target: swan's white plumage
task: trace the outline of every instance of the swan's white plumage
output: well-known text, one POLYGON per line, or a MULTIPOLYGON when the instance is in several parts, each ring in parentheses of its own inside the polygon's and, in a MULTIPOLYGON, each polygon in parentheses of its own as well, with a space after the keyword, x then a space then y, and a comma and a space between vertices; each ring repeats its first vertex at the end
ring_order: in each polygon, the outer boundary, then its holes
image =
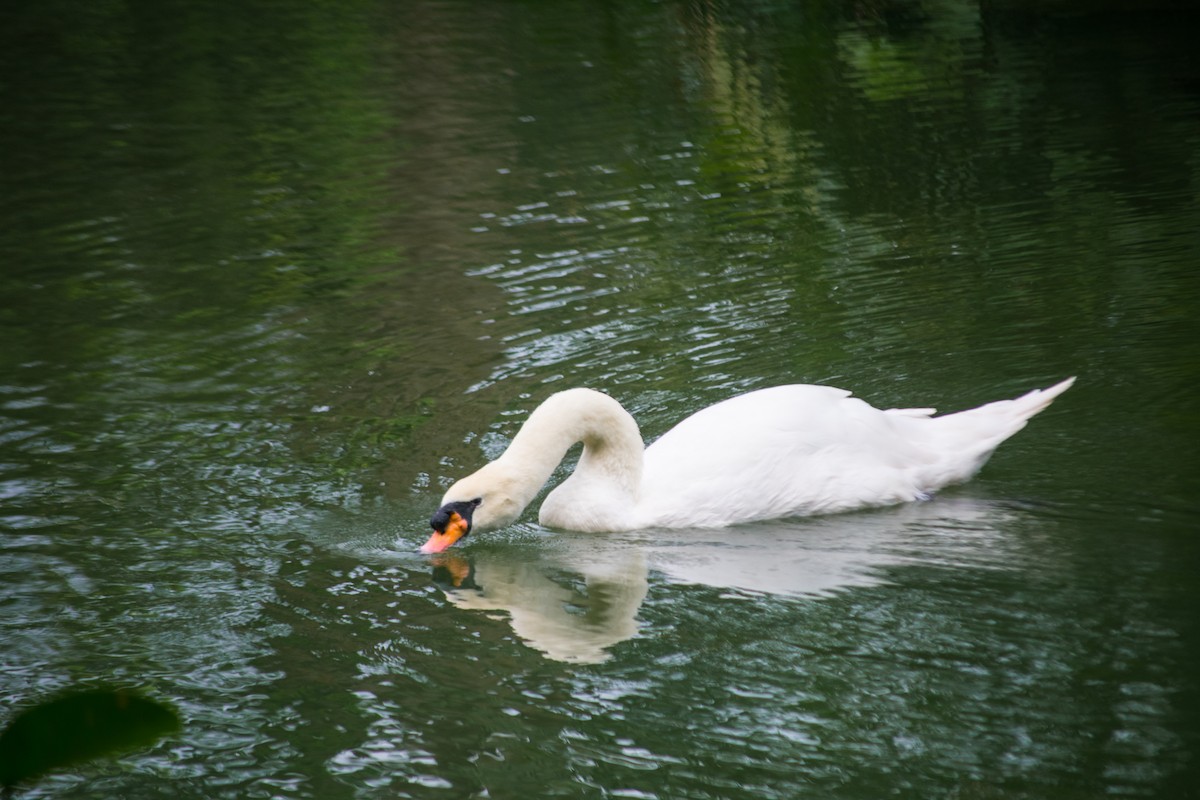
POLYGON ((553 395, 533 412, 502 457, 451 486, 442 503, 483 498, 474 516, 473 529, 493 528, 514 521, 548 479, 571 445, 583 441, 584 449, 574 473, 544 499, 539 518, 546 526, 583 531, 609 531, 656 527, 717 527, 755 520, 836 512, 917 500, 944 486, 967 480, 981 468, 995 448, 1074 383, 1073 377, 1049 388, 938 418, 930 408, 878 410, 844 390, 826 386, 792 385, 759 390, 723 401, 688 417, 644 450, 637 423, 613 398, 590 389, 572 389, 553 395))

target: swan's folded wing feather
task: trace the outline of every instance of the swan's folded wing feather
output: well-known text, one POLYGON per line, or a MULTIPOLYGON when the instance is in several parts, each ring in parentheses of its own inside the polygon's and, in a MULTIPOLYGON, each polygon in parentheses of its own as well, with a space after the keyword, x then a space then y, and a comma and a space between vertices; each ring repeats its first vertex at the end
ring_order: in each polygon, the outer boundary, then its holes
POLYGON ((731 399, 690 416, 647 449, 641 503, 648 524, 709 526, 756 519, 836 511, 868 504, 899 502, 921 496, 915 473, 936 456, 923 446, 916 427, 929 422, 925 415, 885 413, 837 388, 817 386, 782 386, 731 399))
POLYGON ((897 416, 916 418, 927 418, 936 414, 936 408, 893 408, 885 411, 884 413, 897 416))

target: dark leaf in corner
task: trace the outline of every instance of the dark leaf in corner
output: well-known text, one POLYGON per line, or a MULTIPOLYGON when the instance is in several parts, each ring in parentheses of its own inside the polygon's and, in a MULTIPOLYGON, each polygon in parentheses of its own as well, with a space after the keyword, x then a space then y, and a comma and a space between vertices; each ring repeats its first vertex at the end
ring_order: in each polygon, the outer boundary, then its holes
POLYGON ((178 729, 180 725, 176 712, 164 704, 144 698, 129 690, 90 689, 72 692, 28 709, 17 715, 0 736, 0 785, 10 788, 22 781, 39 776, 51 770, 126 749, 150 745, 162 736, 178 729))

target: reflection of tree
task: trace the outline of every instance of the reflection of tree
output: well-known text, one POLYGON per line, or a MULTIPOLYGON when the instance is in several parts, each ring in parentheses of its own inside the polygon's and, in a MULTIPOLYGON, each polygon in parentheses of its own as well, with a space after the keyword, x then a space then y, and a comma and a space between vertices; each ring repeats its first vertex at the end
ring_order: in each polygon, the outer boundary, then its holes
MULTIPOLYGON (((0 199, 7 223, 0 232, 0 369, 5 389, 2 452, 6 518, 40 529, 38 537, 3 563, 3 581, 19 575, 20 612, 6 620, 4 639, 17 667, 6 672, 5 698, 62 683, 67 677, 28 669, 25 662, 160 680, 188 698, 196 764, 208 759, 246 782, 245 757, 267 769, 297 754, 329 758, 327 734, 287 735, 320 667, 298 657, 271 675, 246 664, 262 653, 260 610, 281 595, 262 575, 308 559, 291 550, 295 518, 377 496, 375 474, 391 458, 388 491, 403 492, 438 458, 417 439, 433 409, 449 418, 472 400, 461 389, 482 375, 495 345, 479 339, 478 323, 498 293, 465 277, 463 264, 484 260, 466 242, 477 193, 495 173, 496 148, 480 152, 462 129, 480 116, 504 115, 503 74, 486 93, 473 91, 488 55, 442 37, 442 30, 471 31, 489 11, 409 3, 382 30, 374 4, 271 4, 249 8, 186 4, 50 3, 16 9, 0 28, 0 68, 21 78, 0 84, 0 199), (295 667, 295 680, 267 699, 258 692, 295 667), (278 741, 263 743, 258 729, 277 722, 278 741)), ((351 730, 357 720, 344 695, 314 714, 351 730)))
MULTIPOLYGON (((494 293, 464 277, 462 265, 483 260, 464 243, 476 191, 495 175, 495 154, 476 155, 463 132, 483 110, 504 105, 503 81, 477 94, 474 76, 491 71, 430 31, 456 25, 434 6, 408 5, 391 32, 374 29, 366 9, 280 4, 228 13, 219 7, 90 5, 84 14, 70 13, 52 3, 25 10, 6 25, 3 59, 23 76, 3 86, 7 124, 0 128, 0 193, 12 207, 0 244, 8 268, 0 276, 0 301, 9 309, 4 364, 48 364, 68 368, 76 386, 49 387, 53 400, 80 406, 73 436, 96 442, 95 431, 115 424, 154 437, 165 427, 207 427, 215 462, 241 447, 311 461, 337 460, 346 480, 367 460, 382 462, 420 429, 437 401, 439 412, 454 405, 492 347, 479 339, 479 319, 496 302, 494 293), (211 405, 185 400, 188 394, 212 397, 211 405), (398 87, 391 96, 372 90, 379 85, 398 87)), ((407 464, 392 481, 406 488, 415 470, 407 464)), ((124 454, 109 454, 108 463, 128 462, 124 454)))
MULTIPOLYGON (((621 775, 647 794, 710 795, 719 774, 729 793, 785 794, 799 761, 815 787, 845 788, 837 764, 868 761, 868 795, 887 794, 899 751, 916 778, 951 787, 963 764, 1035 780, 1080 753, 1064 728, 1112 742, 1080 756, 1093 776, 1114 762, 1133 771, 1170 768, 1179 746, 1169 735, 1194 707, 1152 685, 1191 666, 1153 594, 1173 553, 1136 552, 1145 575, 1088 587, 1089 563, 1047 612, 1042 590, 1004 560, 925 582, 917 569, 897 596, 874 587, 891 551, 763 562, 670 552, 650 576, 669 590, 641 604, 650 633, 608 650, 630 659, 568 670, 517 641, 509 622, 450 607, 421 568, 371 567, 312 543, 308 519, 331 507, 379 505, 379 542, 395 536, 396 505, 423 472, 420 508, 440 493, 436 481, 478 465, 481 425, 533 406, 549 380, 624 385, 652 435, 692 408, 752 382, 857 375, 886 388, 952 353, 966 389, 1090 356, 1129 388, 1195 384, 1194 269, 1178 265, 1195 244, 1194 26, 1155 15, 1004 16, 991 4, 855 2, 637 4, 296 4, 51 3, 5 12, 0 93, 0 305, 5 523, 17 530, 0 570, 17 580, 3 622, 8 696, 83 668, 154 680, 182 700, 198 734, 172 767, 221 792, 364 795, 366 783, 441 778, 460 788, 524 797, 532 773, 566 797, 621 775), (807 574, 859 587, 822 601, 728 600, 767 580, 807 574), (739 713, 763 730, 824 736, 819 748, 781 736, 750 742, 727 724, 739 713), (1029 750, 973 734, 1013 730, 1024 711, 1034 723, 1029 750), (1072 329, 1057 321, 1066 305, 1096 324, 1072 329), (778 702, 738 696, 739 685, 778 691, 778 702)), ((1109 431, 1107 444, 1144 476, 1160 468, 1152 441, 1185 441, 1186 403, 1166 417, 1109 431)), ((1187 508, 1193 477, 1182 471, 1157 483, 1187 508)), ((483 437, 487 448, 516 424, 507 420, 483 437)), ((550 582, 575 590, 566 567, 550 582)))
MULTIPOLYGON (((1168 16, 1123 16, 1108 5, 1098 12, 1060 18, 1061 7, 1008 9, 933 1, 908 3, 813 4, 782 9, 751 3, 704 5, 686 18, 690 60, 682 69, 709 103, 715 122, 707 130, 733 133, 708 139, 696 154, 713 185, 720 188, 723 171, 752 173, 778 205, 766 217, 772 241, 785 241, 788 253, 815 252, 811 263, 776 265, 772 280, 782 271, 792 317, 830 361, 843 349, 861 372, 875 351, 966 352, 978 348, 978 322, 984 314, 1007 332, 1036 319, 1052 324, 1065 297, 1102 320, 1112 307, 1162 302, 1155 280, 1170 279, 1137 252, 1179 239, 1178 213, 1148 209, 1146 196, 1186 202, 1196 163, 1184 119, 1160 112, 1172 62, 1186 75, 1189 43, 1168 16), (1116 280, 1095 281, 1096 266, 1073 255, 1088 250, 1129 253, 1130 262, 1105 266, 1116 280)), ((1056 353, 1020 353, 1020 359, 1053 361, 1056 353)), ((756 203, 753 195, 737 200, 742 207, 756 203)), ((1184 325, 1170 308, 1160 312, 1184 325)))

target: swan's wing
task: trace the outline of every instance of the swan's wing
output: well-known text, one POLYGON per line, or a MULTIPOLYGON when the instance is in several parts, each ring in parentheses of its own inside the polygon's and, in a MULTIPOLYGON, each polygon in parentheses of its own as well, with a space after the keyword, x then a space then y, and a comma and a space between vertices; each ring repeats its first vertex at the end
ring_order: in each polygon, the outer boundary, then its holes
POLYGON ((898 416, 916 418, 925 418, 933 416, 936 412, 935 408, 893 408, 885 411, 884 413, 898 416))
POLYGON ((921 496, 913 471, 933 458, 914 427, 930 423, 923 409, 880 411, 839 388, 799 385, 761 390, 727 400, 703 410, 681 422, 647 449, 641 502, 647 525, 723 525, 738 521, 835 511, 862 505, 905 501, 921 496))

